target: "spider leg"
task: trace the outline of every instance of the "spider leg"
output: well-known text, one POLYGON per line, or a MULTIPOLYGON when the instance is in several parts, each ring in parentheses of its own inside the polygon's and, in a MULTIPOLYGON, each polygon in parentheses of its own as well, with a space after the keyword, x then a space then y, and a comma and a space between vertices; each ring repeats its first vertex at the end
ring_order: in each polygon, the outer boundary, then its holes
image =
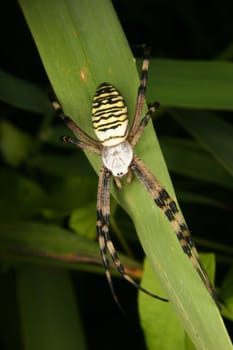
POLYGON ((131 140, 130 143, 133 148, 135 147, 142 134, 143 133, 145 128, 148 124, 148 123, 151 118, 153 114, 159 107, 159 103, 157 102, 155 102, 148 110, 146 114, 142 119, 140 123, 135 131, 135 134, 133 135, 131 140))
POLYGON ((112 176, 110 172, 107 168, 103 166, 100 173, 98 188, 97 201, 97 230, 99 238, 99 244, 104 267, 107 279, 112 293, 115 301, 119 304, 112 282, 109 270, 109 264, 107 258, 106 251, 106 247, 110 254, 114 264, 118 271, 122 276, 125 279, 135 287, 140 290, 149 295, 157 299, 164 301, 168 301, 169 300, 160 297, 148 291, 136 283, 125 271, 124 267, 121 262, 119 258, 115 248, 113 244, 109 233, 110 215, 110 180, 112 176))
POLYGON ((131 168, 141 182, 145 187, 158 207, 162 209, 171 224, 172 227, 175 232, 178 239, 184 252, 189 258, 194 267, 198 273, 210 294, 218 306, 218 301, 213 287, 209 279, 206 271, 201 261, 193 241, 191 237, 190 232, 186 224, 180 211, 179 211, 175 202, 169 195, 152 173, 148 170, 144 163, 140 160, 138 156, 135 155, 131 164, 131 168))
POLYGON ((139 285, 127 274, 126 275, 125 269, 119 258, 115 248, 113 244, 110 236, 109 233, 106 233, 105 237, 108 250, 112 258, 113 262, 116 267, 118 271, 122 276, 122 277, 135 287, 137 289, 152 297, 165 302, 168 302, 168 299, 158 296, 151 292, 145 289, 139 285))
POLYGON ((109 267, 109 261, 107 255, 107 249, 105 237, 104 230, 108 229, 110 217, 110 183, 111 175, 109 171, 103 166, 100 171, 98 188, 97 197, 97 216, 96 229, 97 227, 99 246, 106 277, 113 297, 117 305, 121 308, 121 306, 118 300, 112 280, 109 267), (108 193, 104 194, 104 193, 108 188, 108 193))
POLYGON ((144 56, 142 64, 141 73, 140 84, 138 90, 136 106, 136 108, 132 125, 129 132, 129 138, 133 137, 138 126, 145 98, 146 87, 147 83, 147 76, 149 65, 150 55, 150 51, 149 47, 145 46, 144 47, 144 56))
POLYGON ((86 150, 96 154, 101 155, 101 150, 95 146, 90 144, 88 144, 76 138, 71 137, 67 136, 62 136, 61 139, 63 142, 72 144, 82 149, 82 150, 86 150))
MULTIPOLYGON (((56 94, 50 93, 49 96, 50 101, 57 114, 64 122, 69 129, 75 134, 76 134, 83 140, 87 143, 100 149, 101 150, 102 148, 99 142, 92 138, 87 134, 80 128, 79 128, 77 124, 73 122, 73 120, 66 115, 65 114, 60 104, 55 95, 56 94)), ((82 147, 78 146, 81 148, 84 148, 82 147)))
MULTIPOLYGON (((106 243, 105 238, 103 234, 103 232, 98 232, 99 247, 100 249, 103 265, 105 270, 105 274, 107 279, 110 290, 115 301, 118 306, 122 309, 116 294, 114 286, 112 280, 109 267, 109 261, 107 255, 106 243)), ((97 224, 98 226, 98 223, 97 224)))

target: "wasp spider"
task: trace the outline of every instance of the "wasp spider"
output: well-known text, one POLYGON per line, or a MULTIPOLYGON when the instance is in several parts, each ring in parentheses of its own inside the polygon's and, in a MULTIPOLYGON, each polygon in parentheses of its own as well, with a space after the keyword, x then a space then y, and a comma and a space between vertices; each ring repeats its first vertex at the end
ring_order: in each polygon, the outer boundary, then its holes
POLYGON ((214 300, 216 301, 215 293, 202 264, 187 226, 175 202, 169 195, 157 179, 147 168, 139 157, 132 152, 152 116, 159 106, 159 103, 154 103, 148 110, 145 116, 141 120, 140 118, 145 97, 149 59, 149 50, 145 47, 141 74, 140 87, 139 85, 134 119, 130 128, 127 112, 127 108, 123 98, 118 90, 112 85, 108 83, 103 83, 99 85, 94 96, 92 106, 92 121, 94 130, 99 141, 92 138, 79 128, 69 117, 65 115, 58 101, 53 97, 51 101, 60 118, 62 118, 68 128, 72 130, 80 139, 65 136, 61 137, 64 142, 72 144, 80 148, 97 154, 102 157, 102 165, 99 176, 99 180, 97 196, 97 221, 96 225, 98 234, 99 245, 106 276, 114 299, 118 304, 118 301, 111 278, 109 267, 109 262, 107 256, 108 251, 119 273, 129 282, 137 288, 147 294, 163 301, 167 300, 151 293, 140 286, 126 273, 112 242, 109 231, 110 217, 110 182, 112 175, 116 185, 121 190, 121 178, 126 176, 129 183, 132 179, 133 172, 147 190, 155 203, 164 213, 171 224, 184 252, 189 258, 214 300))

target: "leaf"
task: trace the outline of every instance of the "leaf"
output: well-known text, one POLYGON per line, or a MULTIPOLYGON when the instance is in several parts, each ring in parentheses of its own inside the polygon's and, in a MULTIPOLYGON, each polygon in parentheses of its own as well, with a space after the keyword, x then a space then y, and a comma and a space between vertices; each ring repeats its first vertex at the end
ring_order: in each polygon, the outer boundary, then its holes
POLYGON ((233 86, 233 63, 220 61, 203 61, 160 59, 152 59, 150 67, 150 77, 148 91, 148 101, 153 102, 156 100, 160 102, 162 106, 170 106, 194 108, 232 110, 233 108, 232 94, 233 86))
MULTIPOLYGON (((177 350, 179 349, 183 350, 186 349, 186 337, 185 332, 170 303, 163 303, 152 299, 140 292, 138 300, 139 304, 139 313, 148 349, 158 349, 162 350, 171 349, 177 350)), ((165 295, 158 280, 154 276, 154 274, 148 262, 145 260, 143 277, 141 283, 144 288, 154 291, 160 295, 165 295)))
MULTIPOLYGON (((55 225, 28 221, 26 222, 17 222, 0 225, 0 255, 2 260, 10 263, 11 265, 15 262, 39 263, 43 265, 51 265, 95 272, 104 273, 102 262, 100 255, 98 244, 89 239, 61 228, 55 225)), ((121 259, 125 266, 128 273, 137 278, 141 276, 141 267, 139 263, 120 254, 121 259)), ((114 268, 115 275, 119 277, 114 268)))
POLYGON ((10 222, 32 216, 34 214, 40 211, 45 200, 46 199, 45 194, 41 187, 34 181, 11 171, 2 170, 0 174, 0 189, 1 193, 0 200, 0 210, 1 214, 0 218, 0 222, 10 222))
POLYGON ((46 94, 44 91, 34 84, 32 83, 16 77, 0 69, 0 97, 1 101, 3 101, 8 104, 25 110, 30 111, 37 113, 47 113, 52 110, 48 102, 46 94))
POLYGON ((65 271, 61 269, 53 269, 43 268, 36 266, 24 266, 17 270, 17 291, 19 306, 21 311, 20 315, 22 323, 22 333, 24 349, 29 350, 53 349, 62 350, 67 349, 71 350, 82 349, 86 349, 86 347, 81 319, 75 299, 74 293, 69 274, 65 271))
POLYGON ((212 183, 228 188, 232 188, 233 185, 232 178, 224 168, 208 153, 204 150, 197 144, 191 141, 184 140, 180 139, 170 138, 161 138, 160 141, 161 147, 164 153, 165 158, 168 164, 169 169, 174 172, 180 175, 186 176, 194 179, 204 181, 211 184, 212 183))
POLYGON ((60 179, 51 184, 48 197, 44 207, 51 209, 61 211, 68 213, 73 209, 84 206, 91 201, 96 201, 96 196, 97 180, 96 176, 83 176, 75 175, 60 179), (89 191, 86 190, 88 187, 89 191))
POLYGON ((221 288, 221 292, 220 297, 223 302, 223 308, 222 312, 224 316, 232 321, 233 321, 233 268, 230 268, 228 272, 224 278, 221 288))
POLYGON ((205 268, 208 273, 209 278, 212 284, 214 285, 215 275, 216 266, 215 255, 212 253, 201 253, 200 255, 203 265, 204 263, 205 268))
POLYGON ((5 162, 12 166, 18 166, 25 160, 26 160, 30 153, 32 148, 33 142, 32 138, 27 134, 14 126, 10 123, 6 121, 1 121, 0 126, 0 132, 1 138, 0 145, 3 156, 5 162))
MULTIPOLYGON (((186 350, 195 348, 188 338, 188 337, 179 319, 174 311, 171 303, 163 303, 152 299, 140 292, 138 301, 139 303, 139 313, 147 344, 148 349, 155 349, 159 348, 160 350, 173 349, 181 349, 186 350)), ((140 285, 149 290, 154 291, 160 295, 165 295, 158 280, 155 276, 148 262, 145 260, 143 277, 140 285)), ((213 254, 201 254, 201 258, 212 281, 215 268, 215 260, 213 254)), ((209 320, 209 326, 212 331, 216 331, 215 326, 216 326, 214 321, 209 320)), ((184 312, 186 313, 187 323, 191 317, 187 308, 184 312)), ((203 305, 206 301, 198 300, 198 307, 205 307, 203 305)), ((192 287, 184 282, 183 289, 188 289, 192 287)), ((177 273, 177 281, 180 277, 177 273)))
POLYGON ((194 203, 203 205, 210 206, 218 208, 228 210, 226 209, 230 209, 227 204, 219 200, 216 200, 212 198, 209 196, 204 195, 200 195, 194 192, 186 191, 181 191, 177 190, 176 192, 179 199, 182 203, 194 203))
POLYGON ((88 203, 85 207, 80 207, 76 209, 73 210, 70 216, 69 223, 70 228, 71 228, 82 236, 84 236, 90 239, 95 239, 96 237, 96 219, 94 214, 96 211, 96 203, 94 202, 90 202, 92 203, 88 203))
POLYGON ((42 153, 38 154, 28 161, 27 164, 31 167, 44 173, 45 174, 55 176, 59 176, 63 177, 64 176, 79 175, 88 176, 92 175, 96 176, 92 170, 90 165, 84 156, 81 152, 74 152, 70 155, 67 151, 67 155, 57 154, 50 154, 48 150, 46 153, 42 153))
POLYGON ((210 153, 229 174, 233 175, 233 158, 232 154, 233 138, 233 127, 228 123, 220 118, 209 112, 205 112, 197 111, 199 112, 189 111, 187 114, 182 111, 177 112, 172 112, 172 114, 179 123, 197 140, 200 145, 210 153))

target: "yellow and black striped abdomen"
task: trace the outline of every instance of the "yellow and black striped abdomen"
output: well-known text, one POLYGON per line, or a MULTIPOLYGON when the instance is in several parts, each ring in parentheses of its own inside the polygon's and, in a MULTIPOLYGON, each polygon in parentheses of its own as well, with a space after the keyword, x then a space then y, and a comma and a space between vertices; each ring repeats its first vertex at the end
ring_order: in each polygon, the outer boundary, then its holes
POLYGON ((127 108, 123 98, 119 92, 115 87, 110 84, 106 83, 102 83, 97 89, 93 100, 92 109, 92 121, 94 130, 97 136, 101 143, 105 146, 111 146, 116 145, 120 143, 126 139, 128 132, 128 121, 127 108))

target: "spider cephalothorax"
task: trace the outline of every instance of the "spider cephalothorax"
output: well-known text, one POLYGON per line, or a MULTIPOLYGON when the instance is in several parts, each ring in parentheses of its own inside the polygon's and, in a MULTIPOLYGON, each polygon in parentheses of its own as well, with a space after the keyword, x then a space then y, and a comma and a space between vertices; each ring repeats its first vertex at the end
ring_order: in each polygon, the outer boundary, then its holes
POLYGON ((92 121, 94 130, 99 141, 92 138, 83 131, 68 117, 64 113, 58 101, 53 97, 52 103, 59 116, 63 119, 66 124, 80 139, 65 136, 61 138, 64 142, 71 143, 82 149, 96 153, 102 157, 102 166, 100 171, 97 198, 97 230, 100 250, 108 282, 114 298, 118 304, 118 302, 111 278, 109 267, 109 262, 107 256, 107 251, 110 253, 112 260, 120 274, 130 283, 147 294, 163 301, 167 300, 155 295, 138 285, 130 276, 126 274, 124 267, 120 261, 111 239, 109 232, 110 214, 110 182, 112 175, 118 188, 122 188, 120 179, 126 175, 129 183, 132 179, 133 172, 149 193, 157 206, 163 211, 170 223, 182 247, 184 252, 189 258, 215 301, 217 300, 212 286, 209 280, 206 272, 201 262, 187 226, 175 202, 169 195, 157 179, 133 151, 133 150, 149 121, 152 115, 158 107, 158 103, 154 103, 148 110, 145 116, 140 120, 145 94, 149 61, 149 52, 146 48, 142 65, 142 71, 136 106, 136 110, 133 122, 130 128, 127 112, 127 108, 123 98, 119 91, 112 85, 108 83, 103 83, 99 85, 94 96, 92 106, 92 121))

